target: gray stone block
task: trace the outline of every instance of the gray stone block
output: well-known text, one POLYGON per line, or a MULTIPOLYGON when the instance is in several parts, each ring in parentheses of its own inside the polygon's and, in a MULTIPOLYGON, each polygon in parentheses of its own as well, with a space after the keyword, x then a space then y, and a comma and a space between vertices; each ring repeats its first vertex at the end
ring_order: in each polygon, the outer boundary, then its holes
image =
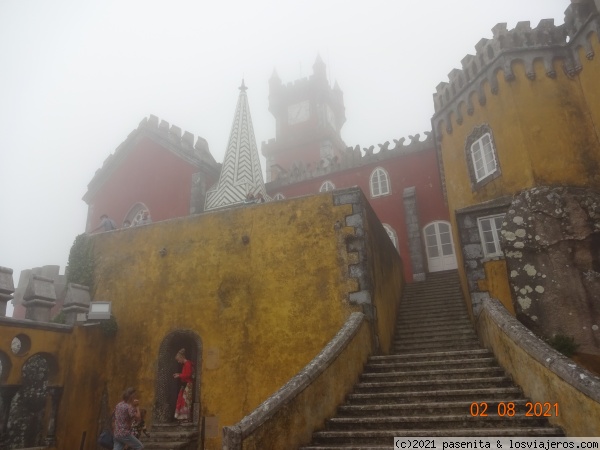
POLYGON ((1 267, 0 265, 0 316, 6 316, 6 303, 13 298, 12 294, 15 292, 13 280, 13 270, 9 268, 1 267))
POLYGON ((50 321, 50 310, 56 303, 56 295, 54 285, 54 280, 38 275, 32 275, 26 289, 23 303, 26 308, 26 318, 32 320, 42 322, 46 322, 50 321))

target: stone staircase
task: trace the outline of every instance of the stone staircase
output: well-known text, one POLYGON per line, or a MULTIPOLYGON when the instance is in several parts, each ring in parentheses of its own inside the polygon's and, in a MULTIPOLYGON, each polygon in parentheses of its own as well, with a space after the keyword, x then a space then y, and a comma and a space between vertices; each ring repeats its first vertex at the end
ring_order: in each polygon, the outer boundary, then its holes
POLYGON ((407 285, 402 300, 396 329, 393 354, 386 356, 374 356, 370 358, 358 383, 343 405, 339 407, 336 416, 326 421, 325 429, 314 433, 312 442, 300 450, 367 449, 393 448, 393 438, 407 436, 462 436, 469 437, 500 436, 563 436, 562 430, 550 426, 545 418, 525 417, 527 399, 505 374, 490 352, 482 348, 467 315, 456 271, 428 274, 427 281, 407 285), (471 406, 475 402, 483 412, 482 404, 487 403, 487 417, 471 415, 471 406), (514 403, 516 414, 512 417, 497 414, 509 402, 514 403))
POLYGON ((173 422, 174 423, 157 424, 153 424, 149 432, 149 436, 142 435, 140 439, 144 445, 144 449, 151 450, 196 450, 198 446, 199 433, 197 424, 192 423, 186 424, 180 424, 173 422))

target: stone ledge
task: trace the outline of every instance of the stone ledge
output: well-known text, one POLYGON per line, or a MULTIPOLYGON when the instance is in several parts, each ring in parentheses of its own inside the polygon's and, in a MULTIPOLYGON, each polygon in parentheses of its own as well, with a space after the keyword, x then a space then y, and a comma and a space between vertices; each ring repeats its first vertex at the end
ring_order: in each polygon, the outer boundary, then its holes
POLYGON ((539 363, 551 371, 571 386, 600 404, 600 378, 578 365, 573 361, 552 348, 540 339, 515 318, 511 316, 497 299, 489 299, 482 302, 482 313, 487 312, 491 318, 503 332, 531 357, 539 363))
POLYGON ((28 319, 15 319, 8 317, 0 317, 0 327, 19 327, 51 331, 61 332, 66 333, 71 333, 74 327, 71 325, 60 324, 47 322, 38 322, 28 319))

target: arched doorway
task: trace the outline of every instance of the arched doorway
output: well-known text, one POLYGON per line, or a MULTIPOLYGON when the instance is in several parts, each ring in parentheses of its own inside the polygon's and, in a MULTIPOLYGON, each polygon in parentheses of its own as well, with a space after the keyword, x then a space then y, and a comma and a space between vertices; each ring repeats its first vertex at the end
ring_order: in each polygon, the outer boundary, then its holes
POLYGON ((202 362, 202 343, 200 337, 192 330, 177 330, 167 335, 163 340, 160 346, 158 358, 158 369, 156 379, 156 388, 154 418, 154 423, 166 423, 174 421, 174 414, 179 385, 178 380, 173 378, 173 374, 180 372, 180 366, 175 359, 176 352, 182 348, 186 349, 186 357, 194 363, 194 380, 192 422, 199 424, 201 372, 202 362))
POLYGON ((451 226, 449 222, 443 221, 434 221, 424 227, 423 231, 426 247, 429 272, 433 272, 456 269, 457 264, 454 247, 452 239, 451 226))

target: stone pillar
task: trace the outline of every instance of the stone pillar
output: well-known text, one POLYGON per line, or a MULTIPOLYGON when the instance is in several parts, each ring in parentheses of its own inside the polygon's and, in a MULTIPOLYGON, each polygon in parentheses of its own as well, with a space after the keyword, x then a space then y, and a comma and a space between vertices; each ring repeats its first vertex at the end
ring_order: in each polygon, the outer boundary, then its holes
POLYGON ((77 318, 77 314, 88 313, 91 300, 88 287, 79 284, 69 283, 67 287, 67 290, 62 310, 65 315, 65 323, 71 325, 75 324, 77 318))
POLYGON ((58 410, 59 402, 62 396, 63 387, 55 386, 47 387, 47 408, 48 420, 47 424, 45 442, 47 447, 53 447, 56 443, 56 422, 58 414, 58 410))
POLYGON ((56 295, 54 285, 54 280, 38 275, 32 275, 24 296, 24 305, 26 309, 26 317, 24 318, 39 322, 50 322, 50 312, 56 301, 56 295))
POLYGON ((8 268, 2 267, 0 265, 0 316, 2 317, 6 316, 6 306, 7 302, 13 298, 12 294, 14 293, 13 275, 13 270, 8 268))
POLYGON ((425 281, 425 268, 423 250, 421 239, 421 228, 418 216, 416 197, 416 188, 413 186, 404 189, 403 194, 403 201, 405 212, 405 219, 408 238, 408 245, 409 249, 413 275, 413 281, 425 281))

